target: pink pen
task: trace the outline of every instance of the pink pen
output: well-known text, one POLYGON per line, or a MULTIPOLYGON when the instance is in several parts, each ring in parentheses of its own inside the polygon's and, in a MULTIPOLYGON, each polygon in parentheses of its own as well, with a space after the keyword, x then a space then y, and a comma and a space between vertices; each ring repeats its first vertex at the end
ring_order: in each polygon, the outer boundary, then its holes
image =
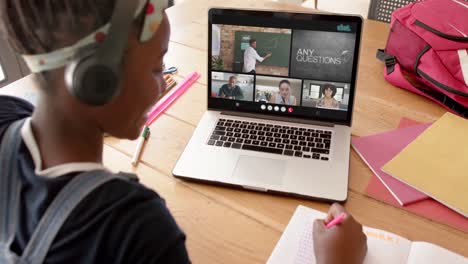
POLYGON ((159 117, 163 114, 166 109, 170 106, 196 82, 201 76, 198 72, 194 72, 181 82, 177 87, 173 88, 162 98, 158 102, 149 113, 148 118, 146 125, 149 126, 159 117))
POLYGON ((326 223, 326 228, 329 229, 334 226, 342 223, 345 219, 346 215, 345 213, 341 213, 338 217, 335 218, 327 224, 326 223))

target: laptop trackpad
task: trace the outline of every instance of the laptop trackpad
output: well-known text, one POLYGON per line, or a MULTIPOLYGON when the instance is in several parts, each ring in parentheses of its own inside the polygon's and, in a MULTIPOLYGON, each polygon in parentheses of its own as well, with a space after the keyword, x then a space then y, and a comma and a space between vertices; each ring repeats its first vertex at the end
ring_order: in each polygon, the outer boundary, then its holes
POLYGON ((254 184, 254 186, 261 187, 275 186, 282 185, 284 176, 286 172, 286 161, 282 160, 263 158, 248 156, 240 156, 234 171, 233 174, 234 179, 238 180, 242 183, 254 184))

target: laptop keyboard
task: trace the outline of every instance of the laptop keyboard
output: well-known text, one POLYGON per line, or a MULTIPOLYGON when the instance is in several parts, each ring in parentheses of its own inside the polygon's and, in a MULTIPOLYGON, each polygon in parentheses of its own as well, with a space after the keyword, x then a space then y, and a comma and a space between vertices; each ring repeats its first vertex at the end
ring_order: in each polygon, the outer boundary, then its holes
POLYGON ((270 153, 274 154, 326 161, 329 160, 330 149, 333 132, 320 129, 311 129, 289 126, 274 125, 263 123, 242 121, 227 119, 219 119, 217 124, 208 141, 207 144, 212 146, 247 150, 270 153))

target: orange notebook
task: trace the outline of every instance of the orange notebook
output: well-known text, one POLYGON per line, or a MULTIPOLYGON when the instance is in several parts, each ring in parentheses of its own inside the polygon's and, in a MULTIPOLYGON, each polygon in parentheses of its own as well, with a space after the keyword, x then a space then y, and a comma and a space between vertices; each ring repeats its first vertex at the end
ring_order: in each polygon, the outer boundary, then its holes
POLYGON ((381 168, 383 171, 418 190, 424 193, 462 215, 468 218, 468 121, 451 113, 447 113, 424 132, 393 159, 381 168))

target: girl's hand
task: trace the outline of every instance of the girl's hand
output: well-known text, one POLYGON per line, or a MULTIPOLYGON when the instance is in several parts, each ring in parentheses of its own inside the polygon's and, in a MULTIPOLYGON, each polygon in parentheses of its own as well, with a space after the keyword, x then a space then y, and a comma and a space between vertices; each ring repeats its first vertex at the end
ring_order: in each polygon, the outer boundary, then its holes
POLYGON ((314 250, 317 264, 340 264, 344 263, 355 264, 362 264, 367 252, 367 238, 363 232, 362 225, 355 220, 340 204, 333 204, 330 209, 326 219, 324 220, 316 220, 314 224, 313 236, 314 240, 314 250), (324 226, 343 212, 346 214, 345 219, 342 223, 334 226, 328 229, 324 226))

